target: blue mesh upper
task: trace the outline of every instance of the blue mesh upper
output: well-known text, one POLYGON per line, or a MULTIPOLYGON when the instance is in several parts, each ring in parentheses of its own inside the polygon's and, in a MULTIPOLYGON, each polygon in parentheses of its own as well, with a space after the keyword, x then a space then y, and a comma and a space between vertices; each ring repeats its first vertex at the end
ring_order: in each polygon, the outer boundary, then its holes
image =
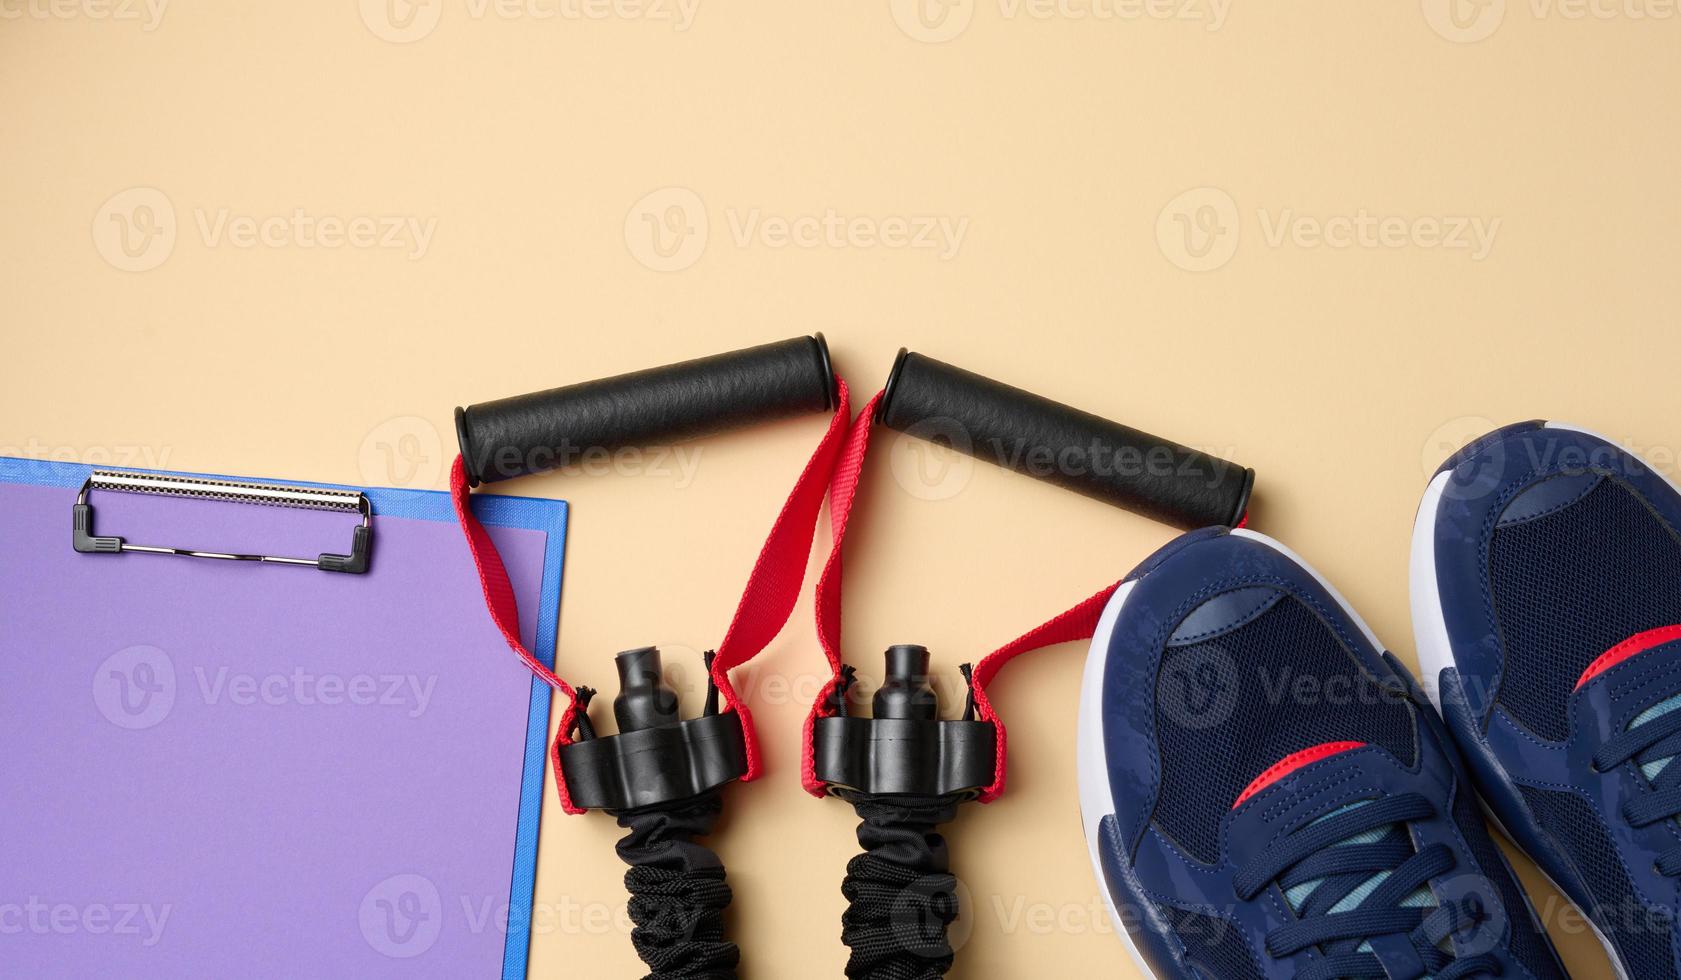
POLYGON ((1171 925, 1184 948, 1188 960, 1203 972, 1218 980, 1263 980, 1263 975, 1238 925, 1223 919, 1195 912, 1157 905, 1161 915, 1171 925))
POLYGON ((1533 921, 1518 883, 1488 831, 1474 802, 1471 788, 1464 784, 1456 794, 1453 817, 1484 877, 1496 885, 1510 925, 1509 948, 1513 956, 1536 978, 1558 977, 1562 974, 1555 954, 1533 921))
POLYGON ((1497 702, 1522 724, 1545 739, 1563 742, 1568 736, 1566 702, 1586 666, 1612 646, 1645 630, 1681 623, 1681 538, 1624 485, 1607 478, 1580 500, 1559 512, 1496 530, 1490 546, 1490 584, 1505 655, 1497 702))
POLYGON ((1296 598, 1286 595, 1271 609, 1231 633, 1165 650, 1157 680, 1156 725, 1162 768, 1158 801, 1151 821, 1195 859, 1211 865, 1219 859, 1219 826, 1248 782, 1289 754, 1330 741, 1360 741, 1384 747, 1407 766, 1416 758, 1416 721, 1411 706, 1393 697, 1364 699, 1351 705, 1345 692, 1376 692, 1375 682, 1321 618, 1296 598), (1305 676, 1322 695, 1299 697, 1296 682, 1305 676), (1187 716, 1187 705, 1205 711, 1187 716))
POLYGON ((1673 923, 1664 918, 1664 910, 1644 905, 1636 894, 1613 841, 1594 809, 1583 799, 1572 793, 1521 786, 1522 795, 1546 833, 1552 836, 1557 846, 1568 854, 1595 901, 1608 912, 1601 926, 1618 949, 1632 977, 1642 980, 1677 980, 1672 946, 1673 923))

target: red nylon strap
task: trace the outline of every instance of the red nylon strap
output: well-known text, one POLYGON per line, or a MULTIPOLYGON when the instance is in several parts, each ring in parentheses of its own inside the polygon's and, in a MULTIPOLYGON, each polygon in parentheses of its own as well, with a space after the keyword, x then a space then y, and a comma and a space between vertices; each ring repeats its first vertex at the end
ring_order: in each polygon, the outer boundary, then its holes
POLYGON ((1106 604, 1119 586, 1118 582, 1105 587, 1086 599, 984 657, 975 668, 973 686, 978 718, 995 724, 997 742, 995 780, 980 795, 979 800, 984 803, 998 798, 1005 790, 1007 735, 1005 726, 992 706, 985 689, 1001 668, 1021 654, 1052 645, 1089 639, 1093 636, 1106 604))
MULTIPOLYGON (((814 730, 817 719, 833 715, 832 698, 842 679, 842 659, 840 651, 842 577, 842 546, 869 442, 872 422, 882 393, 874 395, 853 423, 835 468, 830 491, 830 513, 833 536, 832 549, 816 586, 815 610, 819 640, 832 671, 805 722, 803 737, 802 782, 805 789, 817 797, 825 795, 825 787, 815 774, 814 730)), ((1116 582, 982 658, 973 672, 973 689, 978 719, 994 724, 997 741, 995 779, 979 796, 980 802, 990 802, 1000 796, 1005 789, 1007 733, 984 688, 1008 662, 1020 655, 1047 646, 1091 638, 1107 602, 1118 586, 1116 582)))
POLYGON ((825 791, 815 774, 814 731, 816 719, 833 714, 829 704, 841 678, 842 659, 840 655, 842 547, 869 439, 872 422, 883 393, 877 393, 868 402, 851 426, 835 467, 829 493, 832 536, 831 549, 817 584, 815 596, 815 615, 819 643, 831 667, 831 677, 818 694, 816 701, 804 724, 802 738, 802 784, 812 795, 823 796, 825 791))
MULTIPOLYGON (((777 517, 757 559, 710 670, 728 709, 741 715, 748 765, 745 782, 761 775, 761 757, 751 715, 730 682, 728 671, 754 657, 781 631, 797 602, 815 533, 815 527, 836 458, 845 441, 850 412, 847 384, 837 378, 837 407, 823 438, 806 464, 777 517)), ((508 645, 535 675, 567 697, 567 703, 551 753, 561 805, 565 813, 583 813, 571 800, 561 764, 560 748, 569 743, 578 708, 574 688, 543 664, 524 645, 519 635, 517 604, 503 564, 492 540, 472 511, 464 463, 458 455, 451 472, 451 495, 480 579, 488 611, 508 645)))

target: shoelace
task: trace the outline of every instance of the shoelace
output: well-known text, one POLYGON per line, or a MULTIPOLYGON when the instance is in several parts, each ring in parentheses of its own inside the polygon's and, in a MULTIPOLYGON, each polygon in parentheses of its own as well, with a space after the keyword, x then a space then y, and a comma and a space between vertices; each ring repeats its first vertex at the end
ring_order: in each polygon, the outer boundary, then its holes
POLYGON ((1435 980, 1456 980, 1501 974, 1499 962, 1489 953, 1458 957, 1442 948, 1441 941, 1487 919, 1486 911, 1472 903, 1410 904, 1431 880, 1452 871, 1457 861, 1445 844, 1430 844, 1416 851, 1408 834, 1394 832, 1395 826, 1436 816, 1436 807, 1424 796, 1411 792, 1352 807, 1301 827, 1276 841, 1241 869, 1233 884, 1240 900, 1251 901, 1274 882, 1287 892, 1317 882, 1297 905, 1298 921, 1271 931, 1266 938, 1267 953, 1280 959, 1314 947, 1324 947, 1326 954, 1298 974, 1298 980, 1334 980, 1338 978, 1385 978, 1388 974, 1370 944, 1381 937, 1402 936, 1409 940, 1421 964, 1435 980))
MULTIPOLYGON (((1650 790, 1625 803, 1622 816, 1634 827, 1641 828, 1666 820, 1681 817, 1681 766, 1670 765, 1673 757, 1681 753, 1681 709, 1681 695, 1653 704, 1635 718, 1628 729, 1606 741, 1594 755, 1592 766, 1596 772, 1606 773, 1633 759, 1650 782, 1650 790)), ((1660 875, 1672 877, 1681 876, 1681 843, 1663 850, 1654 867, 1660 875)))

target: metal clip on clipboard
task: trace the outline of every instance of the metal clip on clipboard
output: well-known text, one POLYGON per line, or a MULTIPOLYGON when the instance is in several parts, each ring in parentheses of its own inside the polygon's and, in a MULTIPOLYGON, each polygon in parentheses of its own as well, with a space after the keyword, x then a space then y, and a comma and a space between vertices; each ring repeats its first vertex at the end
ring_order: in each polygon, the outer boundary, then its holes
POLYGON ((86 554, 114 554, 128 552, 311 566, 327 571, 361 574, 368 570, 372 536, 372 505, 362 492, 319 487, 253 483, 149 473, 94 470, 79 490, 73 509, 73 548, 86 554), (177 547, 132 544, 120 536, 96 536, 94 529, 94 511, 88 495, 93 490, 100 490, 216 500, 232 502, 360 514, 362 522, 354 528, 350 554, 324 552, 314 558, 204 551, 177 547))

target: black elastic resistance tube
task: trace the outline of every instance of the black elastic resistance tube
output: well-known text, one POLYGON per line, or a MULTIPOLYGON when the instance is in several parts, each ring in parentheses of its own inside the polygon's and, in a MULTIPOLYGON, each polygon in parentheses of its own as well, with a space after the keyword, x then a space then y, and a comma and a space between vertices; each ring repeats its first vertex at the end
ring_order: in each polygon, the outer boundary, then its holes
POLYGON ((920 354, 901 349, 877 410, 876 422, 908 434, 951 444, 953 449, 1183 528, 1238 524, 1246 511, 1255 473, 1245 467, 1019 389, 920 354))
POLYGON ((966 794, 932 796, 858 794, 842 790, 835 793, 851 803, 861 821, 856 834, 863 850, 849 861, 841 889, 849 903, 842 919, 842 939, 850 952, 844 975, 851 980, 940 980, 950 969, 956 957, 947 931, 960 914, 957 881, 951 873, 947 844, 937 828, 953 820, 966 794))
POLYGON ((740 949, 727 938, 724 918, 732 897, 719 856, 695 840, 711 832, 722 810, 721 790, 715 789, 680 803, 614 813, 621 827, 630 832, 616 845, 620 857, 629 866, 624 883, 630 895, 628 910, 633 923, 632 940, 638 954, 650 970, 643 980, 735 980, 740 949))
POLYGON ((837 384, 823 336, 818 334, 456 409, 456 423, 461 452, 472 486, 549 470, 580 460, 583 454, 692 438, 764 421, 834 408, 837 384))

